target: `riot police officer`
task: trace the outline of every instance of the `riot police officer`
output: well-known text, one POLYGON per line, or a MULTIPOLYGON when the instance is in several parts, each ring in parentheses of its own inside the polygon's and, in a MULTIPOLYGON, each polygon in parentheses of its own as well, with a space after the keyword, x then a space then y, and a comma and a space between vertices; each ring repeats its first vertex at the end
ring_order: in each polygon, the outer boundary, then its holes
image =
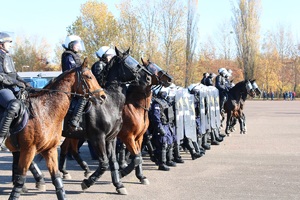
MULTIPOLYGON (((64 72, 73 68, 80 67, 82 63, 80 58, 79 51, 84 51, 85 49, 84 44, 80 37, 76 35, 70 35, 66 37, 64 44, 62 44, 63 48, 65 48, 65 50, 63 53, 61 58, 62 70, 64 72)), ((78 96, 76 105, 73 111, 73 114, 69 122, 69 128, 73 131, 78 131, 82 130, 82 127, 80 127, 80 120, 82 116, 83 109, 88 101, 84 98, 79 98, 78 96)))
POLYGON ((216 74, 210 73, 206 79, 205 80, 204 85, 209 86, 213 86, 213 79, 215 75, 216 74))
POLYGON ((15 68, 14 63, 9 53, 12 46, 12 38, 9 34, 4 32, 0 32, 0 111, 3 112, 4 110, 3 116, 0 122, 0 137, 7 136, 9 133, 10 126, 13 120, 18 116, 21 106, 21 102, 17 99, 18 93, 19 95, 20 88, 31 87, 30 84, 25 82, 17 73, 15 68))
POLYGON ((205 73, 203 73, 203 77, 201 81, 202 82, 200 83, 205 85, 206 80, 209 75, 207 72, 205 73))
POLYGON ((172 151, 172 145, 174 141, 174 135, 175 127, 173 123, 175 118, 174 113, 172 106, 168 103, 166 99, 168 94, 166 88, 162 88, 162 89, 158 91, 156 97, 154 97, 151 105, 150 120, 151 125, 153 129, 153 139, 155 147, 156 154, 158 159, 157 158, 158 170, 169 171, 170 169, 168 166, 175 166, 177 165, 170 160, 172 159, 168 159, 169 162, 167 166, 167 151, 172 151))
POLYGON ((219 98, 220 102, 219 104, 221 108, 220 107, 221 112, 225 112, 224 107, 224 105, 227 99, 227 94, 228 88, 226 86, 226 82, 225 77, 227 74, 227 70, 224 68, 220 68, 218 71, 219 75, 216 78, 215 86, 219 91, 219 98))
POLYGON ((101 46, 97 52, 96 51, 96 56, 97 56, 99 60, 93 64, 91 69, 98 82, 101 86, 104 86, 105 80, 103 79, 104 77, 102 74, 102 72, 104 68, 108 63, 116 54, 115 50, 107 46, 101 46))

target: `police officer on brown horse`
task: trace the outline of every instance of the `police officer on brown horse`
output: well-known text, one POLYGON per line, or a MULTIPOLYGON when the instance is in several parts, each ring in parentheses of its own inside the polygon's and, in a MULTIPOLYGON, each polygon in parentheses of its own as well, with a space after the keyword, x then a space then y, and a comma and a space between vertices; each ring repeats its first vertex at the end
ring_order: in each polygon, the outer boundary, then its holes
POLYGON ((12 46, 12 38, 9 34, 4 32, 0 32, 0 111, 4 112, 2 118, 0 122, 0 137, 7 136, 9 133, 10 126, 12 122, 19 114, 21 106, 21 102, 17 99, 18 93, 19 95, 20 88, 25 88, 26 86, 30 87, 30 84, 25 82, 17 73, 12 58, 9 53, 9 51, 12 46))

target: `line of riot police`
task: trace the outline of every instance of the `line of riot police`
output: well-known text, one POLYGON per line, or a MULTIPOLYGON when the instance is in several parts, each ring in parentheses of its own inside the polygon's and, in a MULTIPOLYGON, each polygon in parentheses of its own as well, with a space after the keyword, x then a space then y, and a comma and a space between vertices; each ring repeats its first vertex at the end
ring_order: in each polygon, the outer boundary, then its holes
POLYGON ((209 86, 199 83, 197 84, 193 84, 186 88, 178 87, 173 84, 167 88, 155 88, 153 91, 153 97, 151 106, 149 113, 150 125, 147 132, 144 136, 144 149, 147 150, 152 161, 155 162, 159 170, 168 171, 171 167, 175 167, 177 163, 184 163, 180 155, 181 150, 188 150, 193 160, 202 157, 206 151, 210 149, 212 145, 217 145, 222 142, 225 135, 220 134, 221 123, 220 118, 219 93, 218 89, 213 86, 209 86))

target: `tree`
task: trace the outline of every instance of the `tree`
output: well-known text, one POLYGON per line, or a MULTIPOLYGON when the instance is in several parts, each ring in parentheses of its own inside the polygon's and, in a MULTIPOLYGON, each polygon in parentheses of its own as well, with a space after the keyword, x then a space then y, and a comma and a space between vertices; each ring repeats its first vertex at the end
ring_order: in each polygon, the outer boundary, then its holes
POLYGON ((31 36, 33 37, 29 37, 23 36, 25 37, 17 37, 15 44, 13 47, 13 54, 12 56, 15 63, 16 70, 19 71, 47 71, 48 69, 49 60, 51 51, 50 46, 45 39, 37 37, 31 36))
POLYGON ((121 31, 120 34, 121 36, 119 40, 120 45, 123 50, 125 50, 129 48, 130 47, 131 52, 130 52, 132 56, 138 59, 141 57, 143 51, 142 46, 143 48, 143 41, 144 43, 143 37, 142 26, 138 17, 137 12, 138 14, 138 10, 134 5, 133 7, 133 2, 130 0, 126 0, 128 1, 123 1, 118 7, 122 8, 121 10, 119 23, 121 31))
POLYGON ((198 17, 197 12, 196 10, 198 6, 198 0, 189 0, 188 3, 187 23, 186 36, 186 51, 185 49, 186 55, 186 63, 185 68, 186 66, 185 73, 185 88, 186 86, 187 88, 190 83, 190 81, 193 70, 195 55, 195 50, 197 46, 197 41, 198 25, 197 27, 198 17))
POLYGON ((259 36, 260 26, 259 21, 261 8, 260 7, 260 0, 237 0, 237 6, 233 5, 233 14, 234 16, 232 20, 233 27, 236 37, 237 55, 237 59, 239 66, 244 72, 244 79, 252 79, 254 76, 256 65, 257 60, 259 52, 259 36))

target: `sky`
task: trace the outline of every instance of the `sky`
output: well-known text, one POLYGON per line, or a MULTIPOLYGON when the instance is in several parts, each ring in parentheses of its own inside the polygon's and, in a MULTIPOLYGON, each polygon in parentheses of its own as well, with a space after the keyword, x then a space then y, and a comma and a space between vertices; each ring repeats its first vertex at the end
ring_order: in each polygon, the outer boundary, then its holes
MULTIPOLYGON (((20 34, 39 36, 46 39, 53 47, 66 37, 67 33, 66 28, 72 24, 80 14, 80 6, 86 2, 87 0, 30 0, 0 0, 1 9, 0 18, 0 31, 6 31, 13 32, 16 37, 20 34)), ((289 27, 295 37, 299 39, 300 33, 300 25, 299 21, 300 17, 300 0, 262 0, 261 29, 262 34, 269 30, 276 30, 276 27, 280 24, 289 27)), ((225 21, 229 21, 232 14, 230 0, 198 0, 198 10, 200 15, 199 24, 200 35, 203 40, 209 37, 214 37, 219 29, 218 27, 225 21)), ((118 12, 115 5, 122 0, 102 0, 107 4, 110 11, 118 17, 118 12)), ((232 30, 229 26, 228 33, 232 30)))

